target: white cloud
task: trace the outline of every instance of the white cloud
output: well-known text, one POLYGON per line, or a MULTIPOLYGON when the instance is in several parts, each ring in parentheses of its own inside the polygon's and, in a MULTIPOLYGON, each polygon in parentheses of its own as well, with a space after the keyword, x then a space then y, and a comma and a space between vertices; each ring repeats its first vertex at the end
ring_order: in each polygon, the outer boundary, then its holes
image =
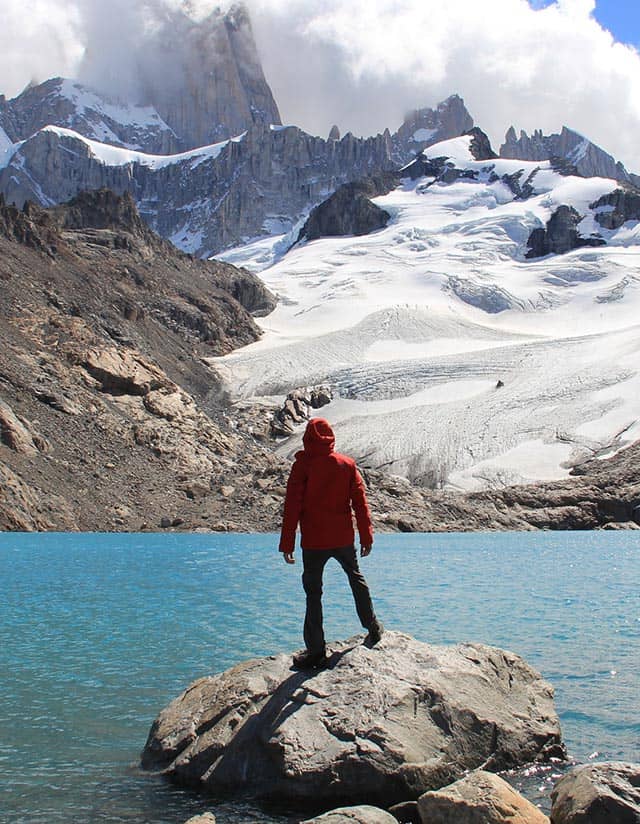
MULTIPOLYGON (((266 72, 285 120, 324 136, 335 121, 343 131, 367 134, 398 126, 409 109, 434 104, 455 91, 463 96, 475 120, 499 145, 508 126, 556 132, 564 123, 583 133, 624 162, 631 170, 640 172, 640 153, 634 136, 640 128, 640 56, 634 48, 617 43, 593 18, 594 0, 559 0, 535 10, 527 0, 484 0, 479 4, 460 0, 249 0, 254 29, 266 72)), ((180 0, 148 0, 136 3, 123 0, 38 0, 27 5, 20 0, 4 0, 0 32, 0 90, 15 95, 29 80, 78 73, 85 47, 88 53, 81 73, 93 80, 109 78, 119 88, 134 87, 136 58, 170 11, 182 5, 180 0)), ((210 0, 191 0, 192 15, 203 17, 216 4, 210 0)))

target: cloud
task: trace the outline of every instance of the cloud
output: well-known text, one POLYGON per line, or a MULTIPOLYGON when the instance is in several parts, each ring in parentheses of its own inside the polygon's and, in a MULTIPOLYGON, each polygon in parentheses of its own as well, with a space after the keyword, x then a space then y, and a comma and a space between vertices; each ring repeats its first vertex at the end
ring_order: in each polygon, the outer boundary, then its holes
POLYGON ((635 136, 640 126, 640 56, 634 48, 615 42, 593 17, 594 0, 559 0, 536 10, 525 0, 484 0, 481 4, 462 0, 324 0, 293 0, 285 5, 267 0, 255 5, 254 26, 267 74, 285 119, 324 135, 333 122, 358 134, 371 134, 388 126, 396 129, 409 109, 434 104, 455 91, 462 95, 477 124, 486 130, 498 146, 509 124, 527 130, 558 131, 564 123, 594 140, 634 170, 640 171, 640 153, 635 136))
MULTIPOLYGON (((477 124, 487 131, 495 145, 500 143, 509 124, 527 130, 558 131, 564 123, 594 140, 634 171, 640 171, 640 152, 634 136, 640 128, 640 55, 634 48, 616 42, 593 18, 594 0, 484 0, 479 4, 460 0, 271 0, 249 0, 254 30, 266 73, 285 121, 325 136, 334 122, 344 131, 367 135, 399 126, 407 110, 437 103, 455 91, 463 96, 477 124)), ((64 73, 126 92, 134 88, 140 55, 167 40, 158 36, 176 10, 185 8, 181 0, 148 0, 136 3, 123 0, 38 0, 27 5, 20 0, 5 0, 0 39, 0 90, 15 95, 28 81, 64 73)), ((189 15, 202 20, 217 4, 209 0, 191 0, 189 15)), ((152 56, 161 70, 163 53, 152 56)))

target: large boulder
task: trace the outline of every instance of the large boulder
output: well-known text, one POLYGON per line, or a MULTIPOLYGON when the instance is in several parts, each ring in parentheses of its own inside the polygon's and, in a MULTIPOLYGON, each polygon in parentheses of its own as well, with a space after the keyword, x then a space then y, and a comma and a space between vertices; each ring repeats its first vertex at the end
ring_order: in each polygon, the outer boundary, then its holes
POLYGON ((337 804, 372 804, 387 807, 450 783, 472 768, 501 770, 559 753, 560 728, 553 701, 553 689, 518 655, 484 645, 432 646, 397 632, 388 632, 374 649, 363 645, 360 637, 334 645, 330 670, 308 673, 292 671, 290 656, 280 655, 245 662, 219 675, 198 680, 161 712, 153 724, 142 757, 142 767, 163 772, 175 782, 211 791, 244 790, 258 797, 303 804, 309 800, 328 809, 337 804))
POLYGON ((549 819, 540 810, 514 790, 506 781, 498 776, 483 770, 477 770, 460 780, 440 790, 427 792, 419 798, 418 805, 421 821, 425 824, 549 824, 549 819))
POLYGON ((580 766, 573 769, 556 784, 552 793, 551 824, 640 824, 640 765, 621 762, 604 762, 580 766))

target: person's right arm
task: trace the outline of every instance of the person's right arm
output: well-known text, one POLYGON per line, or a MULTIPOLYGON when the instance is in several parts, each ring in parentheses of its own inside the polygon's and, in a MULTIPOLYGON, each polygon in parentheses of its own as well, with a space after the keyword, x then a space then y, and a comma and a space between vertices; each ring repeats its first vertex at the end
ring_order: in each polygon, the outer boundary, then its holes
POLYGON ((306 473, 303 457, 297 457, 293 465, 288 479, 280 538, 279 550, 283 553, 288 563, 293 563, 293 555, 295 548, 295 534, 300 519, 306 483, 306 473))

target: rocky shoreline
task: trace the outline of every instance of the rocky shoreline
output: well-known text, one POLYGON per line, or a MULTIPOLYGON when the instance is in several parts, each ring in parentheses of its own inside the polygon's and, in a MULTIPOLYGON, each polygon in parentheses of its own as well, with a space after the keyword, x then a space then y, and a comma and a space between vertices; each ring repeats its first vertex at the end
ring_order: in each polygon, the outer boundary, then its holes
MULTIPOLYGON (((102 191, 80 195, 68 204, 45 210, 29 205, 21 211, 0 202, 0 433, 0 530, 144 531, 155 530, 271 532, 278 530, 289 464, 275 453, 273 437, 289 434, 328 399, 321 389, 303 388, 284 399, 282 408, 232 402, 208 359, 256 340, 260 332, 252 317, 270 312, 275 300, 256 277, 231 265, 197 260, 158 238, 141 220, 130 197, 102 191)), ((596 457, 574 468, 568 480, 461 494, 430 489, 362 466, 378 531, 438 531, 639 528, 640 480, 637 473, 639 441, 607 458, 596 457)))
MULTIPOLYGON (((358 637, 332 645, 329 669, 302 673, 291 669, 291 656, 280 655, 243 662, 219 675, 198 679, 168 706, 155 719, 141 757, 142 767, 179 784, 207 794, 249 797, 299 810, 298 820, 328 824, 406 822, 425 824, 621 824, 640 820, 640 764, 605 763, 576 766, 559 779, 552 792, 550 818, 496 773, 535 762, 552 764, 556 772, 567 762, 551 688, 524 660, 510 652, 478 644, 438 647, 424 644, 403 633, 387 632, 373 649, 358 637), (309 819, 308 811, 329 810, 309 819)), ((190 824, 214 821, 213 812, 190 820, 190 824)))

